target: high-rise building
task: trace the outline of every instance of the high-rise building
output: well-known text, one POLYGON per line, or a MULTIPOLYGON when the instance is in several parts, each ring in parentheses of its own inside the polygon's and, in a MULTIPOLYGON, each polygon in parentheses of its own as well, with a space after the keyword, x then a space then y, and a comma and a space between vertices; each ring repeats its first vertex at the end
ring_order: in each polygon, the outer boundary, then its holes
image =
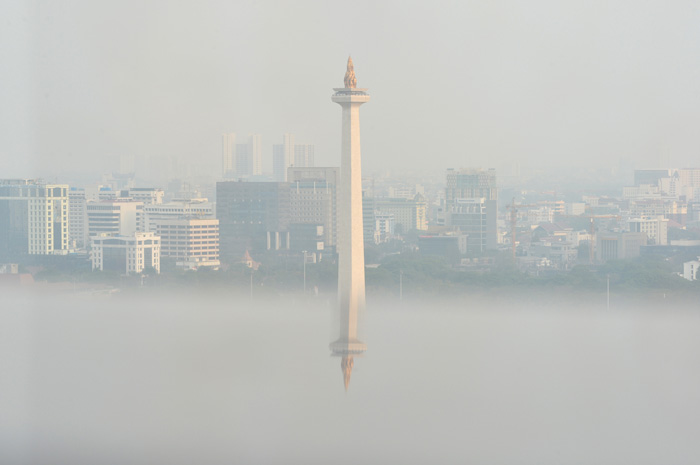
POLYGON ((268 250, 276 250, 289 248, 288 231, 290 207, 290 187, 289 183, 265 182, 245 182, 225 181, 217 183, 217 193, 216 214, 220 229, 220 251, 221 260, 231 263, 239 259, 248 249, 253 253, 268 250))
POLYGON ((283 135, 283 140, 282 144, 273 144, 273 179, 278 182, 283 182, 287 181, 287 170, 294 160, 295 149, 294 136, 295 135, 287 133, 283 135))
POLYGON ((331 167, 305 168, 289 167, 288 172, 288 179, 290 186, 289 218, 290 224, 315 224, 322 225, 325 247, 335 247, 337 240, 337 188, 339 180, 339 169, 331 167))
POLYGON ((222 177, 227 178, 232 177, 236 168, 236 133, 224 133, 222 136, 222 177))
POLYGON ((254 176, 262 175, 262 136, 259 134, 250 134, 249 136, 247 149, 249 173, 254 176))
POLYGON ((299 168, 314 167, 314 153, 315 147, 311 144, 296 144, 294 147, 294 157, 293 166, 299 168))
POLYGON ((249 174, 249 165, 248 144, 246 143, 244 144, 236 144, 235 149, 235 177, 243 177, 249 174))
POLYGON ((69 246, 68 233, 69 219, 68 206, 69 208, 68 186, 45 184, 38 180, 16 179, 0 180, 0 257, 9 257, 26 254, 36 255, 67 254, 69 246))
POLYGON ((496 171, 493 169, 486 170, 474 169, 465 169, 459 170, 447 169, 446 182, 445 199, 448 206, 456 199, 479 198, 483 198, 487 200, 498 200, 498 191, 496 181, 496 171))
POLYGON ((450 205, 447 211, 447 223, 446 225, 467 235, 467 252, 474 254, 478 254, 487 250, 497 248, 497 213, 495 205, 495 201, 490 201, 483 198, 462 198, 460 199, 455 199, 450 205))
POLYGON ((243 144, 236 144, 235 149, 234 158, 235 176, 239 178, 243 177, 262 175, 262 139, 260 134, 249 134, 247 143, 243 144))
POLYGON ((468 235, 467 246, 469 253, 479 253, 485 250, 497 248, 498 239, 497 220, 497 210, 498 192, 495 170, 467 169, 458 170, 448 169, 446 177, 445 202, 445 224, 468 235))
POLYGON ((69 201, 69 225, 68 234, 70 247, 82 249, 88 246, 87 222, 87 201, 85 189, 75 187, 71 187, 68 193, 69 201))

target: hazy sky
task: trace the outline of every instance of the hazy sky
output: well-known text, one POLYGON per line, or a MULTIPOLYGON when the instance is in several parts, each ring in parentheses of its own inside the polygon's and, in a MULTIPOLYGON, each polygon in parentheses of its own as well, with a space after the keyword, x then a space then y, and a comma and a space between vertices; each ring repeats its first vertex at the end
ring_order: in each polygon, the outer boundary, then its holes
POLYGON ((270 169, 271 147, 285 131, 295 133, 298 141, 317 144, 317 165, 339 165, 340 108, 330 101, 332 88, 341 86, 347 54, 353 55, 359 87, 368 87, 373 100, 362 109, 363 164, 367 171, 399 167, 441 170, 447 167, 572 164, 616 165, 620 156, 635 161, 637 167, 655 167, 661 158, 676 166, 699 165, 700 139, 700 5, 697 1, 609 1, 564 2, 560 0, 451 2, 365 1, 339 2, 226 1, 216 2, 81 1, 39 2, 5 0, 0 7, 0 176, 56 175, 62 165, 70 171, 104 170, 121 154, 180 157, 219 167, 222 132, 263 133, 264 169, 270 169))

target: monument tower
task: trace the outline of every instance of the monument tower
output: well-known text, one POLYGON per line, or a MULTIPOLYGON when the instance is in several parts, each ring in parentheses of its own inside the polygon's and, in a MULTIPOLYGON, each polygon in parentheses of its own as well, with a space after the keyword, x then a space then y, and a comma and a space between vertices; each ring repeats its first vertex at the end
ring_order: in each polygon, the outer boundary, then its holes
POLYGON ((366 89, 356 88, 356 80, 352 59, 349 57, 343 88, 334 88, 335 93, 332 97, 332 101, 342 106, 341 172, 340 177, 338 231, 338 249, 339 255, 338 288, 340 320, 340 334, 338 339, 330 345, 333 355, 342 357, 341 362, 345 386, 347 391, 354 362, 354 356, 359 355, 366 351, 366 345, 357 339, 358 313, 365 308, 365 283, 362 190, 359 107, 370 99, 366 89))

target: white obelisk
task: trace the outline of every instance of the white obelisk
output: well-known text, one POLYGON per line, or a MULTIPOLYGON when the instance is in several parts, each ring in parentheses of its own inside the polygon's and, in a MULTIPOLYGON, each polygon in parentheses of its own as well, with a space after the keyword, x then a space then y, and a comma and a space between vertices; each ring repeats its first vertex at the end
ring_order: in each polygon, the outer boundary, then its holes
POLYGON ((347 391, 354 362, 352 356, 362 354, 366 349, 365 344, 358 340, 357 330, 358 314, 365 307, 365 280, 361 160, 359 107, 371 99, 364 89, 356 88, 356 81, 352 59, 349 57, 344 82, 345 88, 334 88, 335 93, 332 97, 332 101, 341 105, 342 114, 341 172, 338 216, 338 247, 339 257, 338 286, 340 321, 340 338, 331 344, 332 353, 342 357, 341 366, 347 391))

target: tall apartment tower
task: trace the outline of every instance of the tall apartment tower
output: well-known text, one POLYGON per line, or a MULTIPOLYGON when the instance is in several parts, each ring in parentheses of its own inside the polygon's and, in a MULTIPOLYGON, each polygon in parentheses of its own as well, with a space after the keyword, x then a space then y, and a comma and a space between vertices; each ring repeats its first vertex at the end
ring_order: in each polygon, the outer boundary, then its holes
POLYGON ((467 249, 469 253, 480 253, 484 251, 497 248, 498 235, 497 228, 497 207, 498 193, 495 170, 467 169, 458 170, 447 169, 445 197, 446 224, 468 235, 467 242, 467 249))
POLYGON ((235 176, 238 178, 247 175, 249 172, 249 167, 248 144, 246 143, 244 144, 236 144, 235 149, 235 176))
POLYGON ((273 176, 275 181, 280 182, 285 182, 287 179, 287 168, 294 162, 294 149, 295 151, 294 135, 288 133, 283 135, 283 140, 282 144, 273 144, 273 176))
POLYGON ((314 166, 314 154, 315 146, 312 144, 296 144, 294 147, 294 159, 293 164, 295 168, 308 168, 314 166))
POLYGON ((248 155, 248 162, 249 174, 256 176, 262 175, 262 136, 259 134, 250 134, 249 136, 247 149, 248 155))
POLYGON ((338 249, 339 253, 338 288, 340 319, 340 329, 339 338, 330 345, 332 354, 341 357, 341 369, 343 373, 345 387, 347 391, 354 362, 354 356, 362 354, 366 351, 366 345, 358 339, 358 313, 365 308, 365 287, 362 186, 359 107, 371 99, 365 89, 356 88, 356 80, 352 59, 349 57, 344 82, 344 88, 336 88, 332 101, 342 106, 341 176, 339 194, 339 212, 338 249))
POLYGON ((224 133, 222 136, 222 175, 224 178, 231 177, 235 171, 236 167, 236 133, 224 133))
POLYGON ((70 246, 81 249, 87 247, 88 243, 87 224, 87 199, 85 189, 75 187, 71 187, 68 193, 69 201, 69 226, 68 233, 70 246))
POLYGON ((67 185, 48 185, 38 180, 16 179, 0 180, 0 258, 7 258, 25 254, 38 255, 67 254, 69 243, 68 236, 69 216, 68 212, 69 202, 67 185))

